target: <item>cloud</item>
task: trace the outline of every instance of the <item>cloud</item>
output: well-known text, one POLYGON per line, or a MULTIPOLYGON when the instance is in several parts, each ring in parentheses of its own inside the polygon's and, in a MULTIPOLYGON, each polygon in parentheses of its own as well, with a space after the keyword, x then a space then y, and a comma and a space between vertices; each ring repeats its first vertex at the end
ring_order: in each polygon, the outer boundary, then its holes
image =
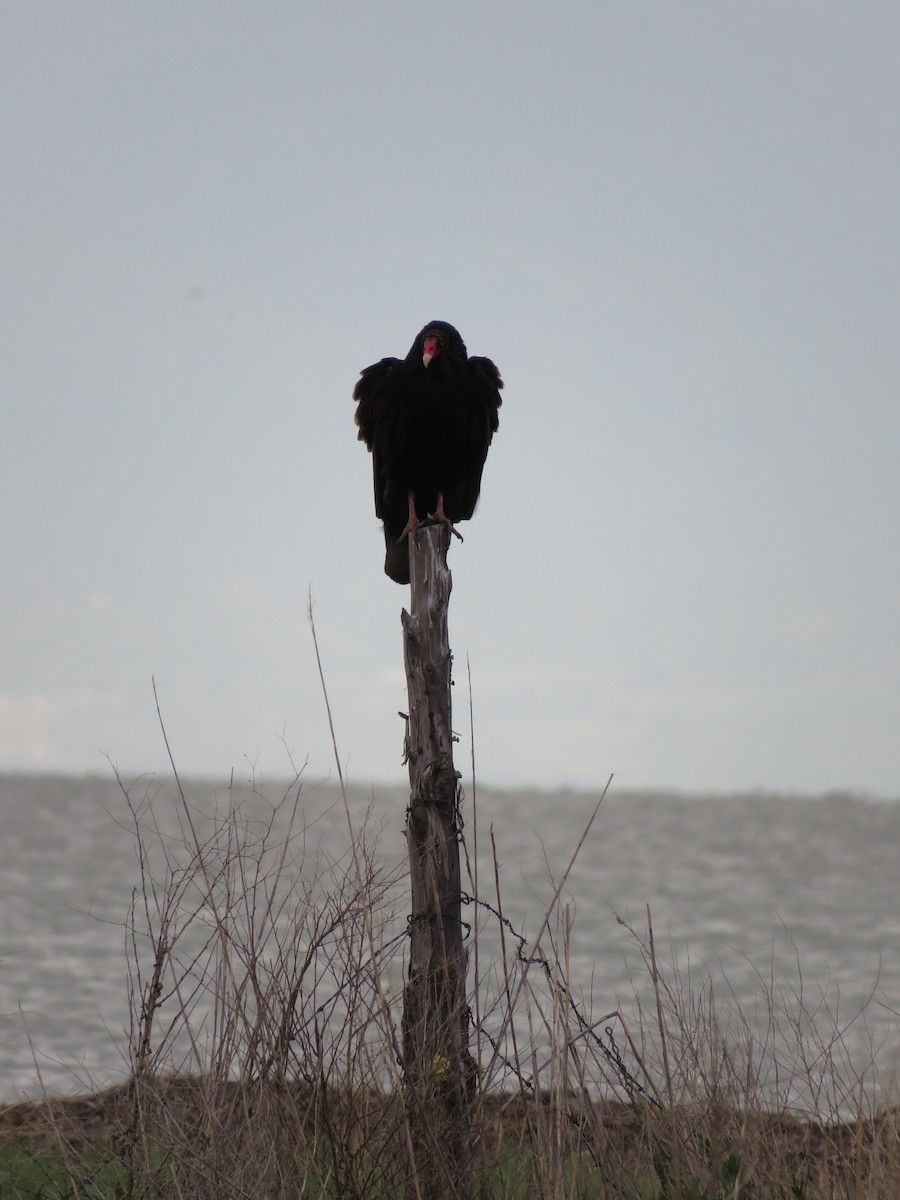
POLYGON ((48 695, 37 693, 30 693, 18 696, 7 693, 0 693, 0 765, 29 768, 40 767, 53 759, 53 740, 51 734, 51 725, 56 716, 56 707, 48 695))
POLYGON ((92 744, 84 745, 80 734, 109 720, 109 714, 123 711, 125 699, 122 693, 88 688, 46 690, 29 690, 18 694, 10 692, 0 693, 0 770, 30 770, 79 769, 98 765, 100 752, 92 744))

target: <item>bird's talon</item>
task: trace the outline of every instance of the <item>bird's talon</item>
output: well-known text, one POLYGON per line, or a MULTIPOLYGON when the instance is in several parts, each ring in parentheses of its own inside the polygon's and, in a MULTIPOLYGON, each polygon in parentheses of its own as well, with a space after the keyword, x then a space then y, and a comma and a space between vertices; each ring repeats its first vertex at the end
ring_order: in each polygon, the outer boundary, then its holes
POLYGON ((462 542, 464 540, 463 536, 454 525, 449 517, 444 514, 439 514, 429 514, 427 520, 419 523, 421 526, 441 524, 446 526, 449 530, 451 534, 457 538, 462 542))

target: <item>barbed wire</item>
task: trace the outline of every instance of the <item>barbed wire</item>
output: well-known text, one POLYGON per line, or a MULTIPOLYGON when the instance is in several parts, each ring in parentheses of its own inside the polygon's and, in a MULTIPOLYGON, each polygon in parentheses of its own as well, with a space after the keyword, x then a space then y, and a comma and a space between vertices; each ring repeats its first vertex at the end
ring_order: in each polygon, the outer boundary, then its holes
MULTIPOLYGON (((577 1021, 581 1034, 594 1043, 614 1070, 627 1093, 632 1106, 638 1108, 644 1103, 658 1108, 658 1102, 626 1066, 620 1049, 615 1039, 612 1024, 604 1027, 605 1041, 586 1018, 567 985, 560 979, 553 963, 543 955, 526 953, 528 941, 497 908, 485 900, 462 892, 460 896, 461 903, 486 909, 510 932, 516 943, 516 959, 525 966, 540 966, 551 989, 562 999, 577 1021)), ((483 1026, 479 1031, 487 1037, 497 1055, 531 1090, 534 1086, 533 1080, 522 1075, 517 1066, 502 1054, 495 1040, 483 1026)), ((619 1017, 618 1010, 608 1015, 619 1017)))
MULTIPOLYGON (((596 1024, 589 1021, 566 983, 559 977, 558 964, 540 953, 530 953, 528 940, 499 909, 487 901, 463 891, 459 897, 461 905, 483 909, 490 914, 509 932, 516 944, 516 960, 524 966, 536 966, 540 968, 550 988, 574 1016, 580 1031, 579 1036, 587 1039, 598 1049, 618 1078, 633 1108, 638 1109, 645 1105, 659 1108, 659 1101, 651 1095, 626 1064, 621 1050, 615 1038, 613 1024, 605 1025, 602 1037, 596 1030, 596 1024)), ((471 1027, 489 1042, 497 1059, 532 1093, 537 1089, 534 1078, 521 1070, 517 1062, 504 1053, 499 1041, 483 1023, 479 1026, 470 1007, 467 1020, 471 1027)), ((415 926, 435 919, 439 915, 435 910, 408 914, 404 929, 375 950, 374 959, 380 959, 399 943, 411 935, 415 926)), ((295 1035, 312 1020, 322 1015, 346 989, 343 985, 315 1008, 312 1018, 298 1024, 295 1035)), ((473 935, 473 924, 444 912, 441 919, 457 921, 462 928, 464 941, 473 935)), ((607 1016, 619 1018, 617 1010, 607 1016)))

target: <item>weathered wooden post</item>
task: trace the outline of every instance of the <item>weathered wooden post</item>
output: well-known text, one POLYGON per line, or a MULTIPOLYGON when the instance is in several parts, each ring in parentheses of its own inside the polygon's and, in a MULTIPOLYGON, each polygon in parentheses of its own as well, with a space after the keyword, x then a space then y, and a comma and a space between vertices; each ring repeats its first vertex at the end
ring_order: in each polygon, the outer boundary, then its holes
POLYGON ((436 524, 419 529, 410 545, 411 611, 402 613, 409 708, 406 745, 411 791, 406 830, 411 878, 410 962, 403 1007, 404 1082, 415 1158, 407 1194, 433 1200, 464 1200, 472 1194, 471 1114, 475 1080, 473 1065, 468 1052, 467 955, 463 942, 459 840, 459 775, 453 764, 451 710, 451 661, 447 613, 452 579, 445 559, 451 535, 446 525, 436 524))

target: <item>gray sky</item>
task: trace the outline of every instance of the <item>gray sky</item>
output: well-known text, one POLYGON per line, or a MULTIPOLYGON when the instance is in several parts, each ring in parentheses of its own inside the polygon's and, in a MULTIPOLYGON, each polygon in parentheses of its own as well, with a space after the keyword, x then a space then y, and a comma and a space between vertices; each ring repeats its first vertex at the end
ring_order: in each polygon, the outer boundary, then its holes
POLYGON ((370 458, 355 436, 351 391, 359 369, 386 354, 403 355, 426 320, 444 318, 501 367, 507 387, 477 514, 451 552, 457 714, 468 771, 467 655, 473 680, 478 775, 491 784, 664 785, 687 788, 857 789, 900 795, 900 566, 898 562, 900 94, 900 9, 895 2, 587 3, 328 4, 316 2, 40 5, 10 2, 0 9, 2 327, 0 768, 104 771, 103 751, 130 773, 165 766, 150 681, 154 675, 173 751, 182 772, 287 774, 289 751, 319 776, 331 770, 330 746, 305 609, 311 591, 341 752, 352 779, 402 780, 400 710, 405 705, 399 613, 408 593, 382 576, 383 544, 372 507, 370 458))

